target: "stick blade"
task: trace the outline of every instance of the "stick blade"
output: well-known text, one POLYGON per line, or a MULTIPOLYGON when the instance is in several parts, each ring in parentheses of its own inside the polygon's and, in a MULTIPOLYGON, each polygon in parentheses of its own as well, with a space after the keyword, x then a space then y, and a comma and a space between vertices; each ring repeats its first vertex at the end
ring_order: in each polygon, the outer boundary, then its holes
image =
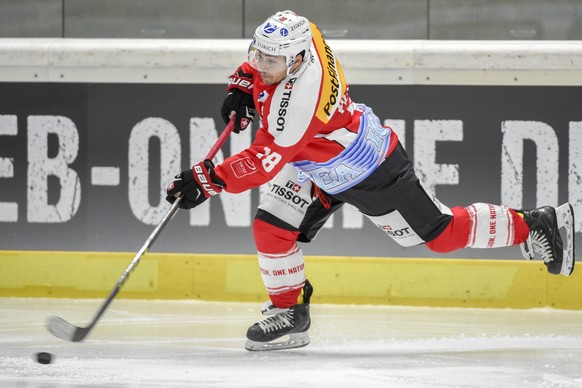
POLYGON ((86 328, 81 328, 71 324, 63 319, 57 316, 50 316, 47 320, 46 327, 48 331, 56 337, 68 341, 73 342, 77 342, 81 341, 85 338, 88 333, 90 329, 86 328))

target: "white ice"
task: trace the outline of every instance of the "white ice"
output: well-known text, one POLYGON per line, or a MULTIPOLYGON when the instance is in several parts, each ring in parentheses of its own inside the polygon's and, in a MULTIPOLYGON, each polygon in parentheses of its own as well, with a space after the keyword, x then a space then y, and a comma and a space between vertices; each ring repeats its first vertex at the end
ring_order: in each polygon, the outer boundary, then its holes
POLYGON ((249 352, 243 349, 247 327, 259 318, 260 303, 236 303, 188 301, 143 301, 115 300, 95 329, 83 343, 71 343, 55 338, 43 326, 48 315, 57 315, 76 325, 83 326, 89 322, 102 300, 37 299, 3 298, 0 302, 0 387, 52 388, 57 387, 354 387, 582 387, 582 312, 549 309, 517 310, 324 305, 312 304, 311 345, 300 349, 270 352, 249 352), (34 354, 43 351, 54 354, 53 364, 43 365, 34 361, 34 354))

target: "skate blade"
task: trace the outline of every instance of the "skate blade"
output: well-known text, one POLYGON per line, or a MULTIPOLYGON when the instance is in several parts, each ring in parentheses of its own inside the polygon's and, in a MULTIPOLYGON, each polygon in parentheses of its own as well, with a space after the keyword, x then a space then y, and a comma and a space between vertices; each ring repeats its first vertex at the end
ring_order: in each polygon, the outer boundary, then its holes
POLYGON ((299 333, 290 334, 288 339, 283 341, 277 342, 261 342, 249 340, 248 339, 245 345, 245 349, 251 351, 269 351, 290 349, 303 347, 308 345, 311 341, 307 332, 303 332, 299 333))
POLYGON ((570 276, 573 272, 575 264, 575 246, 574 223, 574 215, 572 205, 567 203, 555 208, 556 212, 559 231, 563 241, 563 261, 561 271, 560 273, 565 276, 570 276))

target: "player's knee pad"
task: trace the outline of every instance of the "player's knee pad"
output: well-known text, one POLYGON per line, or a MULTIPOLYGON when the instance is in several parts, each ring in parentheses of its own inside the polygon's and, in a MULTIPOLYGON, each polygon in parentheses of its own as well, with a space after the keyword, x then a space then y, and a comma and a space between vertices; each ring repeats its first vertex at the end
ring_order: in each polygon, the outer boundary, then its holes
POLYGON ((442 253, 450 252, 459 249, 466 247, 471 226, 469 214, 465 208, 459 207, 451 208, 453 218, 441 234, 431 241, 425 244, 429 249, 435 252, 442 253))
POLYGON ((274 225, 261 219, 255 218, 253 225, 253 233, 257 250, 264 253, 277 253, 286 252, 292 249, 292 247, 296 245, 297 238, 300 232, 296 231, 290 231, 274 225))

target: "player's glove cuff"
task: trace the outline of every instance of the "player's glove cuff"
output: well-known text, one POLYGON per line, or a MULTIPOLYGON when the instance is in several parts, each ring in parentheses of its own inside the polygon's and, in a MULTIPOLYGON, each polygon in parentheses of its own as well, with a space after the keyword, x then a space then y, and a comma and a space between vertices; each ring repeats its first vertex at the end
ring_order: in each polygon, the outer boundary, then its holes
POLYGON ((179 207, 183 209, 190 209, 198 206, 212 196, 220 193, 225 185, 223 181, 217 177, 214 170, 214 166, 210 160, 206 160, 203 162, 197 163, 190 169, 184 171, 177 175, 172 183, 167 188, 167 195, 166 200, 173 204, 178 196, 182 196, 179 207))

